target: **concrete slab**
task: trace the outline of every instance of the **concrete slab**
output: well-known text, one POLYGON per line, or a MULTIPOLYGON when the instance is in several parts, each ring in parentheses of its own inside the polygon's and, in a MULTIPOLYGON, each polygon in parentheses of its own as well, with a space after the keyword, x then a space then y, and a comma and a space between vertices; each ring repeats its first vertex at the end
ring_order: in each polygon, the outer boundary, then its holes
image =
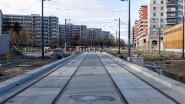
POLYGON ((80 64, 82 61, 84 57, 85 59, 86 54, 82 54, 81 57, 78 58, 78 57, 65 65, 63 65, 65 66, 58 69, 58 70, 52 73, 48 76, 44 78, 37 83, 32 86, 11 99, 10 100, 8 103, 10 102, 10 103, 12 102, 16 104, 50 104, 53 99, 57 96, 60 91, 64 86, 67 81, 71 76, 80 64), (47 100, 49 97, 51 99, 48 101, 47 100), (30 101, 30 99, 34 100, 35 101, 30 101), (44 101, 45 103, 44 103, 40 101, 44 101), (48 102, 45 102, 45 100, 46 100, 48 102), (44 99, 44 98, 47 98, 47 99, 44 99), (21 102, 20 100, 21 98, 21 102), (31 102, 28 102, 29 101, 31 102))
MULTIPOLYGON (((159 75, 158 74, 151 71, 147 69, 133 64, 125 61, 119 58, 113 56, 109 54, 104 54, 109 57, 115 61, 117 62, 128 70, 135 74, 144 80, 160 90, 170 96, 178 101, 179 103, 184 104, 185 102, 185 98, 184 94, 181 94, 184 92, 179 93, 179 91, 175 90, 168 86, 171 85, 172 85, 174 88, 176 84, 173 83, 174 81, 173 79, 167 78, 165 76, 159 75), (168 83, 167 85, 164 83, 162 83, 159 81, 162 80, 167 82, 168 83), (136 68, 132 68, 133 66, 138 67, 136 68), (156 79, 160 78, 159 79, 161 80, 155 80, 156 79), (148 74, 143 74, 146 73, 149 72, 148 74), (169 80, 166 80, 167 79, 169 80), (169 81, 170 80, 172 81, 169 81), (169 84, 170 83, 172 84, 169 84)), ((180 83, 175 81, 176 83, 178 83, 176 87, 180 87, 178 86, 180 83)), ((185 85, 181 83, 181 87, 185 85)))
POLYGON ((77 73, 71 81, 69 85, 57 104, 123 104, 113 85, 102 64, 98 58, 95 53, 89 53, 84 61, 80 67, 77 73))
POLYGON ((126 70, 122 67, 118 65, 117 66, 116 68, 111 66, 113 64, 115 64, 115 62, 114 62, 102 54, 101 53, 97 53, 100 58, 101 56, 101 60, 102 62, 105 66, 108 71, 111 75, 115 82, 121 90, 124 95, 129 103, 130 104, 175 104, 174 102, 169 99, 165 96, 160 93, 150 86, 126 70), (131 88, 132 89, 128 89, 129 85, 131 88), (124 82, 123 84, 123 80, 125 80, 124 82), (136 99, 140 98, 139 99, 139 100, 136 99), (157 99, 159 100, 156 100, 157 99))

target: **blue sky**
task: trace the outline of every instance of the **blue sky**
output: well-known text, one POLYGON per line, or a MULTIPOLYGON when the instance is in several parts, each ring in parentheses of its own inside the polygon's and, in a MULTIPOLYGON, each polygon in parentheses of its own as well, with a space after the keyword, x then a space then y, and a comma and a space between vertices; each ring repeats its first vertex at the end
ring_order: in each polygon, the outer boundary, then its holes
MULTIPOLYGON (((128 14, 128 3, 127 1, 113 0, 53 0, 49 1, 45 1, 44 4, 44 15, 47 16, 55 16, 59 17, 59 23, 64 24, 64 18, 71 19, 70 23, 81 25, 81 24, 86 25, 89 27, 101 28, 104 30, 111 31, 114 35, 116 30, 118 29, 118 22, 113 20, 116 19, 121 18, 121 38, 127 41, 128 31, 127 32, 128 14)), ((4 14, 20 14, 24 15, 37 14, 41 14, 41 0, 0 0, 0 8, 4 14)), ((139 18, 138 10, 142 4, 147 4, 147 0, 131 0, 131 23, 133 27, 134 21, 135 20, 139 18)))

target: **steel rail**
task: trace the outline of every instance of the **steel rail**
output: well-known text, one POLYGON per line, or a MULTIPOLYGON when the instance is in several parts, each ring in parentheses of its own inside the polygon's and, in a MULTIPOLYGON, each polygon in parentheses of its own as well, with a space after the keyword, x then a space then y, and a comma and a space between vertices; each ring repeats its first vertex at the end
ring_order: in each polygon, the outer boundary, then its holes
POLYGON ((154 89, 166 97, 172 101, 176 104, 181 104, 181 103, 172 97, 161 90, 151 84, 140 77, 134 73, 132 72, 128 69, 129 67, 130 66, 124 67, 120 64, 114 60, 112 59, 108 56, 104 54, 103 55, 105 56, 115 63, 120 66, 126 70, 139 79, 154 89))

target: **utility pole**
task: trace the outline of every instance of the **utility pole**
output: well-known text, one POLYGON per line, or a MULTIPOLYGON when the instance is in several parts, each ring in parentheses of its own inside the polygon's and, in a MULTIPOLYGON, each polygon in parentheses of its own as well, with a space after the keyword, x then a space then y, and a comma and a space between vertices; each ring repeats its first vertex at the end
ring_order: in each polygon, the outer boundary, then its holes
POLYGON ((119 20, 119 40, 118 45, 119 49, 118 53, 120 54, 120 17, 119 20))
POLYGON ((42 0, 42 59, 44 59, 44 27, 43 18, 43 14, 44 10, 43 12, 43 6, 44 0, 42 0))
POLYGON ((159 54, 160 54, 161 42, 161 28, 160 30, 161 26, 161 20, 159 16, 159 54))
POLYGON ((128 14, 129 16, 128 20, 129 24, 128 25, 128 57, 131 57, 130 48, 130 2, 132 1, 128 0, 129 4, 129 10, 128 14))
POLYGON ((182 33, 183 31, 182 35, 183 33, 182 38, 182 58, 184 58, 184 0, 183 1, 183 24, 182 29, 183 30, 182 33))

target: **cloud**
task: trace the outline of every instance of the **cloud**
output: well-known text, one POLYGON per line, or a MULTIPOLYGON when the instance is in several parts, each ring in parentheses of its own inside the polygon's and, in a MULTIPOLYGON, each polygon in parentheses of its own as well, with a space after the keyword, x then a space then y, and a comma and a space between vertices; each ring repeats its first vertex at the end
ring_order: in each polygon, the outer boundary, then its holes
MULTIPOLYGON (((115 33, 116 32, 112 30, 114 30, 118 29, 118 24, 114 19, 122 18, 121 19, 121 29, 123 29, 127 30, 128 19, 127 10, 124 9, 128 2, 124 2, 125 7, 124 5, 123 7, 123 2, 118 1, 106 0, 53 0, 49 1, 44 1, 44 15, 47 16, 55 16, 59 17, 59 22, 64 25, 64 20, 65 18, 70 19, 72 23, 77 24, 82 24, 86 25, 90 27, 102 28, 103 30, 113 31, 113 33, 115 33)), ((3 14, 15 14, 26 15, 37 14, 41 14, 41 0, 0 0, 0 9, 2 9, 3 14)))

